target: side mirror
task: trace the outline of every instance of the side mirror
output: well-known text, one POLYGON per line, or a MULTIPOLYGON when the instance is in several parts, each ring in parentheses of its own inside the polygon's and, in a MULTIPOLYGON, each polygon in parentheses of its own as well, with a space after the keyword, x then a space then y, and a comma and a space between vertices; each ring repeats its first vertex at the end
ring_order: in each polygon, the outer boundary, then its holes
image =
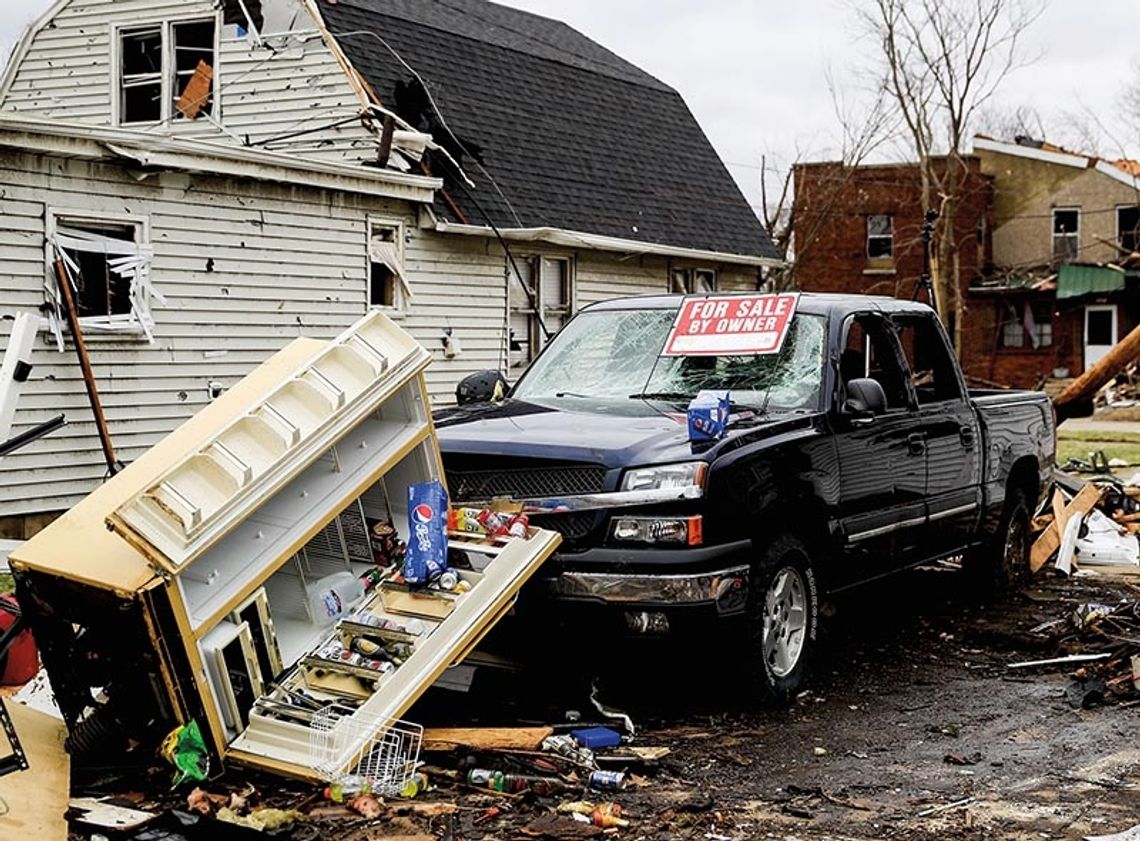
POLYGON ((490 370, 485 370, 468 376, 460 381, 456 389, 456 399, 459 406, 475 403, 497 402, 503 399, 509 389, 509 385, 501 372, 490 370))
POLYGON ((845 386, 846 399, 843 405, 843 412, 855 419, 865 422, 870 422, 876 416, 885 412, 887 407, 886 395, 880 383, 870 378, 858 378, 848 381, 845 386))

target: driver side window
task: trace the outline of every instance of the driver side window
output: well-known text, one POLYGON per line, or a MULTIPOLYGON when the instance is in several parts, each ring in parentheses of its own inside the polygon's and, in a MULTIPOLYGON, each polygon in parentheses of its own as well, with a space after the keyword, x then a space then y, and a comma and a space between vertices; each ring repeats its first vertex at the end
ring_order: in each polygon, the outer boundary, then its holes
POLYGON ((839 363, 840 382, 845 399, 847 383, 854 379, 866 377, 875 380, 882 387, 886 397, 888 411, 909 408, 909 394, 905 376, 899 364, 893 337, 884 320, 878 315, 859 315, 851 318, 847 324, 845 340, 839 363))

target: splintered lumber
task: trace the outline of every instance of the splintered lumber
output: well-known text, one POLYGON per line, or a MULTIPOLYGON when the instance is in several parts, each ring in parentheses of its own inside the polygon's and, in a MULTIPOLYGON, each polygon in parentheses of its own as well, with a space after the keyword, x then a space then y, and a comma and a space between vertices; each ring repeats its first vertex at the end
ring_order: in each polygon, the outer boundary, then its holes
POLYGON ((1059 490, 1055 490, 1053 499, 1054 513, 1054 521, 1044 530, 1033 544, 1030 554, 1030 569, 1034 573, 1041 569, 1052 555, 1059 549, 1065 526, 1071 517, 1076 516, 1082 517, 1098 503, 1103 493, 1102 489, 1089 482, 1081 490, 1068 504, 1064 505, 1059 490))
POLYGON ((1108 351, 1104 357, 1077 378, 1052 400, 1057 410, 1058 420, 1063 420, 1068 417, 1067 408, 1092 398, 1100 388, 1140 356, 1140 326, 1138 326, 1108 351))
POLYGON ((423 740, 423 750, 430 752, 450 751, 459 748, 491 750, 511 750, 532 751, 540 749, 543 741, 554 733, 553 728, 547 727, 533 727, 529 728, 433 728, 425 730, 423 740))

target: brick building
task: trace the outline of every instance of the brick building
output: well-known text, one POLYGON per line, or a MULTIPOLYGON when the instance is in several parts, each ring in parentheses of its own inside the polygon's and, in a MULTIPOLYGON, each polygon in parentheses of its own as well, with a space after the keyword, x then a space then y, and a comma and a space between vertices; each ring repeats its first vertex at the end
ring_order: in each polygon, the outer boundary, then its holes
MULTIPOLYGON (((1076 376, 1140 322, 1140 272, 1128 268, 1140 261, 1140 185, 1128 161, 1103 161, 1023 138, 1012 144, 978 137, 968 163, 966 187, 956 223, 955 240, 960 260, 960 286, 965 311, 961 355, 963 369, 975 382, 1034 388, 1051 376, 1076 376)), ((923 266, 921 237, 922 211, 919 173, 916 163, 847 167, 838 163, 809 163, 796 166, 794 225, 796 260, 793 276, 798 288, 811 291, 838 291, 911 297, 923 266)))

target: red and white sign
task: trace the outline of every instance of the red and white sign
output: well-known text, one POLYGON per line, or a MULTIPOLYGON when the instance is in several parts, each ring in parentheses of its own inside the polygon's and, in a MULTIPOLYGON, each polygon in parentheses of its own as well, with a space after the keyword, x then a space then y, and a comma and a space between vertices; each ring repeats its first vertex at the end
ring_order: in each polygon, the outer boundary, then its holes
POLYGON ((684 300, 663 351, 664 356, 717 355, 758 355, 778 352, 783 344, 798 302, 798 292, 760 295, 692 297, 684 300))

